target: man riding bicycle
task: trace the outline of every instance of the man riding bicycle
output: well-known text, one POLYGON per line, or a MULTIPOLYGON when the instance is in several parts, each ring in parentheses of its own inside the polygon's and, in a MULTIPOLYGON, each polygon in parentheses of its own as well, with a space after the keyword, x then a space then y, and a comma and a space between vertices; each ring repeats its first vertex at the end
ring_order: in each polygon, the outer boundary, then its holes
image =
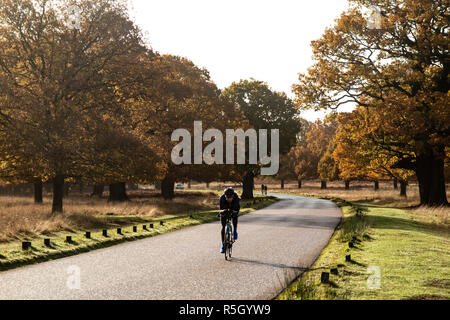
POLYGON ((221 221, 222 227, 221 231, 222 245, 220 253, 225 253, 225 249, 223 244, 225 239, 225 229, 227 222, 224 213, 228 211, 231 211, 233 215, 232 220, 234 232, 233 233, 233 239, 236 240, 238 239, 237 227, 238 221, 238 215, 240 208, 240 201, 239 197, 235 192, 233 188, 230 187, 225 190, 223 195, 220 198, 219 204, 220 206, 221 221))

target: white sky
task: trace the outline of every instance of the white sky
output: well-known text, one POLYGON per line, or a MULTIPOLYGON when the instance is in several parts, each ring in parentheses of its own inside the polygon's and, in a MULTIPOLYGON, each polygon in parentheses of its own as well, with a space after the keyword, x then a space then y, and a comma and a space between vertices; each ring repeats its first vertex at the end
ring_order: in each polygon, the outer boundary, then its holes
MULTIPOLYGON (((274 90, 286 92, 292 99, 291 85, 297 82, 299 72, 304 72, 312 65, 310 41, 320 38, 325 28, 332 25, 334 21, 348 6, 347 0, 229 0, 225 1, 211 0, 132 0, 131 15, 146 34, 148 41, 154 50, 164 54, 172 54, 186 57, 199 66, 208 69, 214 82, 221 88, 227 87, 234 81, 253 78, 267 82, 274 90)), ((313 120, 322 115, 322 113, 302 112, 303 117, 309 120, 313 120)))

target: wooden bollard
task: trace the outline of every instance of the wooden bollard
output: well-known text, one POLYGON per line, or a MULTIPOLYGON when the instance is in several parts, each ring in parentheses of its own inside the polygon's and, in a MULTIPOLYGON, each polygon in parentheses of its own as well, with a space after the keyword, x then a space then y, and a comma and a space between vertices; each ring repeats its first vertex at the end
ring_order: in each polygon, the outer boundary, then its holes
POLYGON ((89 239, 91 238, 91 232, 86 232, 85 235, 86 238, 89 239))
POLYGON ((346 255, 345 259, 348 263, 349 262, 353 259, 351 259, 351 255, 346 255))
POLYGON ((102 233, 104 237, 107 237, 108 236, 107 231, 105 228, 102 233))
POLYGON ((329 281, 329 273, 327 272, 322 272, 321 277, 321 283, 328 283, 329 281))
POLYGON ((143 230, 148 230, 146 225, 143 225, 143 230))
POLYGON ((50 239, 46 238, 48 239, 44 239, 44 245, 48 247, 52 246, 51 245, 51 243, 50 239))
POLYGON ((348 244, 349 248, 354 248, 354 244, 351 240, 348 244))
POLYGON ((23 241, 25 242, 22 242, 22 248, 23 250, 27 250, 31 248, 31 242, 27 241, 23 241))
POLYGON ((122 229, 121 228, 117 228, 117 234, 122 235, 122 229))
POLYGON ((338 275, 339 274, 338 269, 339 268, 331 268, 330 271, 331 274, 338 275))
POLYGON ((66 236, 66 242, 68 243, 72 243, 73 241, 72 242, 72 237, 70 236, 66 236))
POLYGON ((137 226, 133 226, 133 232, 137 232, 137 226))
POLYGON ((154 224, 150 224, 150 228, 153 229, 154 228, 154 224))

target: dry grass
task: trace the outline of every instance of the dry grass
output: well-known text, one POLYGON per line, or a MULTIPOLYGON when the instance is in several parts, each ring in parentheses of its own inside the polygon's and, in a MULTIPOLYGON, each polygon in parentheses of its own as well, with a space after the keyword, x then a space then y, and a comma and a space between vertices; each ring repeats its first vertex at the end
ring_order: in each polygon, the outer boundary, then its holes
MULTIPOLYGON (((416 183, 411 183, 407 189, 407 198, 401 197, 399 189, 395 190, 392 182, 380 182, 378 191, 374 191, 374 184, 370 182, 357 181, 350 183, 350 190, 345 190, 344 182, 329 182, 326 189, 320 189, 320 181, 304 181, 301 189, 299 189, 296 183, 289 183, 285 184, 285 189, 282 190, 279 183, 265 183, 269 186, 269 191, 282 192, 295 192, 310 196, 319 196, 339 198, 357 202, 371 202, 375 204, 389 205, 397 207, 408 207, 418 205, 420 201, 418 187, 416 183)), ((258 188, 264 182, 261 182, 257 184, 258 188)))
MULTIPOLYGON (((378 191, 374 191, 374 184, 370 182, 352 182, 350 185, 350 190, 345 190, 344 182, 328 182, 328 189, 320 189, 320 181, 304 181, 301 189, 299 189, 297 183, 286 183, 284 189, 281 189, 280 183, 258 181, 257 188, 263 183, 267 184, 270 192, 285 192, 300 193, 308 196, 323 197, 331 197, 343 199, 354 202, 368 203, 385 207, 400 208, 405 209, 412 214, 415 220, 435 225, 450 227, 450 207, 441 207, 435 208, 423 207, 419 207, 420 201, 418 185, 412 182, 407 188, 407 197, 401 197, 399 189, 394 189, 393 182, 380 182, 378 191)), ((450 188, 447 187, 447 196, 449 199, 450 193, 450 188)))
POLYGON ((426 223, 434 225, 442 225, 450 228, 450 207, 437 207, 433 208, 421 206, 421 207, 414 209, 410 211, 413 215, 415 220, 420 221, 418 222, 426 223))
POLYGON ((140 217, 155 217, 167 215, 185 214, 192 211, 214 208, 217 204, 217 194, 189 193, 170 201, 166 201, 152 194, 141 193, 132 195, 132 201, 125 203, 109 203, 104 199, 96 199, 83 196, 71 196, 64 200, 64 214, 54 216, 50 215, 51 207, 51 197, 45 197, 43 205, 35 205, 31 197, 18 197, 4 196, 0 197, 0 242, 7 242, 37 235, 50 234, 54 232, 101 228, 118 222, 119 217, 127 216, 140 217))
MULTIPOLYGON (((372 182, 357 181, 350 183, 350 190, 345 190, 343 182, 328 182, 327 189, 320 189, 320 181, 304 181, 301 189, 299 189, 296 183, 286 183, 284 189, 281 190, 280 183, 266 182, 259 181, 256 185, 256 190, 260 187, 261 183, 268 185, 269 191, 280 192, 290 192, 301 193, 305 195, 316 196, 333 197, 345 199, 349 201, 360 202, 371 202, 376 204, 389 205, 395 207, 407 207, 418 206, 420 202, 419 191, 417 183, 410 183, 407 188, 407 197, 401 197, 399 189, 394 189, 392 182, 379 182, 380 189, 376 191, 372 182)), ((447 188, 447 196, 450 197, 450 188, 447 188)))

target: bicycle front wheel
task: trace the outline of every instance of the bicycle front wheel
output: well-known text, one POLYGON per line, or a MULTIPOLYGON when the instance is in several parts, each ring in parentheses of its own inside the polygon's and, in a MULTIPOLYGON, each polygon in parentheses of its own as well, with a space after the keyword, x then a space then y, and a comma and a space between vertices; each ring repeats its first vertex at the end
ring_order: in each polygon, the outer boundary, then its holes
POLYGON ((226 238, 225 243, 225 258, 226 260, 230 260, 232 255, 232 235, 231 228, 227 230, 226 238))

